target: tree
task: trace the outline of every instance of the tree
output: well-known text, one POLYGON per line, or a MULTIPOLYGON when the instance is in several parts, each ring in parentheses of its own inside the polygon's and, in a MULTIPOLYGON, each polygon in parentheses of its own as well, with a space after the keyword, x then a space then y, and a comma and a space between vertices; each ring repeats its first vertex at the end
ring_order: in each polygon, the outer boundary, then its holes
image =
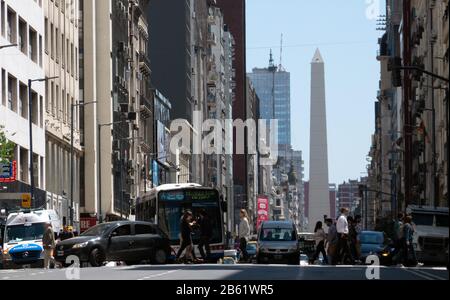
POLYGON ((0 163, 7 163, 14 159, 14 154, 15 144, 7 139, 3 131, 4 126, 0 126, 0 163))

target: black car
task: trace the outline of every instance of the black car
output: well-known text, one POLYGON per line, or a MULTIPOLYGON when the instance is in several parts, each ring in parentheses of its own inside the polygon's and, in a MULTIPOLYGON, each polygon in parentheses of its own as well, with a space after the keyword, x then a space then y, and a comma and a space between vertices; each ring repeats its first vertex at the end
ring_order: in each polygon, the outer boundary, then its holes
POLYGON ((81 264, 88 262, 95 267, 101 266, 107 261, 123 261, 128 265, 133 265, 138 264, 143 261, 149 261, 153 264, 162 264, 166 263, 171 252, 170 242, 166 234, 161 231, 156 225, 144 222, 119 221, 96 225, 77 237, 65 240, 58 243, 55 250, 55 259, 64 265, 71 264, 70 256, 77 256, 81 264))

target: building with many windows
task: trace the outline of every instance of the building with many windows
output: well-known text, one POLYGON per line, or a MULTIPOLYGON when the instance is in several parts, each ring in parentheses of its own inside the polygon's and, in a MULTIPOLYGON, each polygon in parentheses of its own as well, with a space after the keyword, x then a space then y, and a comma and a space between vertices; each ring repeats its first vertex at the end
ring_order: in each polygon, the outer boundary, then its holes
POLYGON ((82 181, 81 174, 83 152, 81 145, 80 106, 76 105, 83 101, 79 96, 79 54, 78 1, 63 1, 43 0, 44 18, 44 68, 46 77, 55 79, 45 82, 45 112, 46 156, 45 160, 47 196, 47 208, 55 209, 59 212, 64 224, 74 225, 78 228, 78 222, 80 197, 85 197, 80 193, 82 189, 81 185, 82 181), (73 131, 73 155, 71 149, 71 135, 73 131), (71 220, 71 209, 73 209, 73 220, 71 220))
MULTIPOLYGON (((33 207, 39 207, 45 205, 46 197, 46 180, 45 161, 46 157, 45 132, 45 116, 46 104, 44 100, 45 94, 45 82, 33 82, 29 90, 29 80, 36 80, 45 78, 44 58, 44 37, 45 33, 44 20, 44 0, 26 0, 20 1, 2 0, 0 10, 0 120, 0 124, 3 128, 6 138, 15 144, 14 158, 17 168, 17 181, 3 184, 1 192, 12 193, 30 193, 31 175, 32 170, 35 189, 33 207), (30 145, 30 138, 29 121, 31 117, 32 123, 32 145, 30 145), (29 167, 32 160, 32 168, 29 167)), ((7 208, 16 205, 11 202, 1 202, 7 208)))

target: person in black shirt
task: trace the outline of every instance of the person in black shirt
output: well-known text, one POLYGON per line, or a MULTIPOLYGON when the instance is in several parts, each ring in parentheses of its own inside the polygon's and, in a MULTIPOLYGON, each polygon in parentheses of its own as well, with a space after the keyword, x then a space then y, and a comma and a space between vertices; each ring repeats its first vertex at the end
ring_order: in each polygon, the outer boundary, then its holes
POLYGON ((185 255, 187 262, 192 262, 193 257, 192 256, 193 249, 192 244, 192 227, 191 223, 193 216, 192 212, 190 210, 186 210, 183 215, 180 221, 180 228, 181 244, 176 257, 177 262, 184 250, 186 250, 185 255))
POLYGON ((206 211, 204 209, 200 211, 200 217, 198 221, 198 223, 200 231, 200 240, 198 246, 199 251, 203 260, 205 260, 210 257, 211 252, 210 249, 210 241, 212 237, 212 225, 206 211), (205 253, 205 249, 206 251, 206 256, 205 253))

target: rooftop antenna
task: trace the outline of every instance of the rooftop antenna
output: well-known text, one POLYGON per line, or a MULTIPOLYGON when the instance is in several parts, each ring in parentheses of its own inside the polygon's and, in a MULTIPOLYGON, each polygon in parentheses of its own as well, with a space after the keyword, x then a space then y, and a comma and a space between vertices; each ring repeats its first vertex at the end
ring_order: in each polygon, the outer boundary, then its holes
POLYGON ((282 64, 283 48, 283 34, 281 34, 280 50, 280 56, 279 69, 280 71, 284 70, 282 64))

